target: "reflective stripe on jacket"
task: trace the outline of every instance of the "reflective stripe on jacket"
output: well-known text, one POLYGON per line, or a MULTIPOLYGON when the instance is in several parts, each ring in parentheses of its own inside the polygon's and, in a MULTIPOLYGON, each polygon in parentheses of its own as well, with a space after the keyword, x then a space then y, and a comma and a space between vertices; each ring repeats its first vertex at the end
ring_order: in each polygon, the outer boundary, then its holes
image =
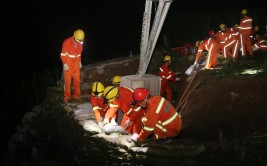
POLYGON ((77 64, 79 64, 81 61, 81 54, 83 50, 83 47, 81 43, 77 42, 74 41, 74 37, 72 36, 64 40, 61 52, 61 56, 60 56, 63 63, 64 64, 72 65, 77 64))
POLYGON ((143 140, 147 138, 152 133, 155 135, 161 135, 160 137, 164 137, 164 133, 163 136, 162 133, 167 132, 165 133, 172 131, 180 131, 181 127, 177 124, 176 123, 176 119, 180 117, 171 103, 170 103, 162 97, 160 96, 151 96, 148 100, 148 106, 142 119, 143 127, 143 128, 138 137, 138 140, 143 140), (162 131, 158 133, 159 129, 160 130, 162 131))

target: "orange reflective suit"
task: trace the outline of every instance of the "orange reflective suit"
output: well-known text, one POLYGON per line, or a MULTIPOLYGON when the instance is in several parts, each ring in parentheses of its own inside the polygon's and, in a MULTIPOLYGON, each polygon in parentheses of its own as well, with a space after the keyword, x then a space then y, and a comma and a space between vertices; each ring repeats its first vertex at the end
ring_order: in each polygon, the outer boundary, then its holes
POLYGON ((156 139, 167 138, 176 137, 180 132, 182 128, 182 121, 180 116, 176 111, 172 104, 170 103, 162 97, 160 96, 151 96, 148 100, 148 106, 142 119, 143 127, 137 138, 137 141, 141 141, 146 139, 147 138, 153 133, 153 138, 156 139))
POLYGON ((238 28, 226 28, 226 32, 230 33, 233 38, 237 40, 237 47, 236 56, 232 58, 237 59, 239 55, 239 53, 241 43, 240 38, 240 34, 238 30, 238 28))
POLYGON ((131 108, 126 114, 130 121, 130 125, 127 128, 128 133, 140 133, 141 130, 143 125, 142 122, 142 118, 145 112, 144 108, 143 110, 139 105, 139 107, 131 108))
POLYGON ((64 89, 64 100, 67 101, 70 99, 71 95, 71 85, 72 77, 74 81, 73 83, 74 89, 73 98, 79 98, 81 94, 80 89, 80 70, 81 54, 83 50, 83 47, 81 43, 75 41, 74 36, 72 36, 64 40, 61 53, 61 57, 60 55, 63 64, 67 64, 69 68, 68 70, 64 70, 64 78, 65 82, 64 89))
POLYGON ((258 50, 263 51, 267 51, 267 44, 263 37, 259 37, 261 38, 256 39, 256 42, 253 46, 253 50, 257 51, 258 50))
POLYGON ((159 69, 158 75, 161 77, 161 86, 160 95, 163 96, 165 92, 166 94, 166 98, 170 103, 172 100, 172 93, 173 95, 172 89, 169 84, 169 81, 176 82, 176 73, 172 71, 171 71, 169 67, 165 65, 165 62, 159 69))
POLYGON ((121 87, 118 87, 119 91, 119 96, 116 100, 111 103, 109 103, 109 108, 107 111, 106 116, 105 114, 105 119, 109 119, 115 115, 116 115, 118 110, 121 109, 124 114, 120 125, 125 128, 126 132, 131 133, 133 133, 133 123, 131 123, 131 125, 126 128, 125 127, 125 123, 128 119, 132 120, 130 118, 131 114, 129 112, 127 115, 127 112, 131 111, 131 104, 133 100, 132 101, 132 96, 133 90, 129 88, 123 86, 119 86, 121 87))
POLYGON ((236 36, 235 36, 231 34, 231 30, 227 29, 226 32, 220 31, 217 32, 216 35, 217 40, 220 42, 220 48, 222 52, 222 54, 224 58, 228 57, 232 57, 233 59, 237 59, 238 49, 239 43, 236 36), (231 50, 232 52, 229 51, 231 50))
POLYGON ((251 41, 250 34, 251 36, 252 22, 253 20, 249 17, 245 15, 241 20, 238 28, 240 33, 241 49, 242 56, 244 56, 246 55, 246 51, 248 51, 249 55, 252 56, 253 54, 252 46, 251 41))
MULTIPOLYGON (((93 108, 93 111, 97 122, 99 122, 104 118, 107 111, 109 107, 109 105, 108 104, 104 104, 104 99, 103 97, 99 98, 100 97, 95 97, 92 95, 90 95, 90 101, 93 108)), ((112 117, 110 117, 116 119, 116 116, 112 117)))
POLYGON ((207 58, 206 56, 207 60, 205 67, 208 69, 212 68, 210 67, 215 67, 217 63, 217 59, 220 48, 220 44, 219 43, 216 39, 210 38, 201 42, 198 48, 198 52, 197 52, 195 60, 198 61, 199 61, 203 51, 205 50, 208 51, 207 58))

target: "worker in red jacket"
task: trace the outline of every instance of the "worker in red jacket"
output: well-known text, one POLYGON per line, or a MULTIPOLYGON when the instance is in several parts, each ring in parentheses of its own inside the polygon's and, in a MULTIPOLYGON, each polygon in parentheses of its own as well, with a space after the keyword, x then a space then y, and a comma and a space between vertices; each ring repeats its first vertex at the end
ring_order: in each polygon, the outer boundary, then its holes
POLYGON ((263 36, 260 36, 258 33, 255 38, 256 38, 256 41, 254 45, 253 46, 253 50, 256 51, 267 51, 267 43, 263 36))
POLYGON ((258 33, 259 29, 259 26, 255 26, 255 27, 251 29, 251 33, 250 37, 251 41, 251 44, 254 45, 256 41, 256 36, 259 32, 258 33))
POLYGON ((75 99, 79 101, 81 100, 80 97, 81 94, 80 89, 80 70, 82 66, 81 59, 81 57, 83 49, 83 43, 85 35, 83 30, 79 29, 74 31, 74 35, 64 40, 62 47, 61 54, 61 59, 63 64, 64 78, 65 83, 64 86, 64 102, 68 102, 71 97, 71 82, 73 78, 73 80, 74 92, 72 96, 74 100, 75 99))
POLYGON ((250 34, 251 36, 252 25, 253 19, 248 16, 247 15, 247 10, 245 9, 244 8, 241 12, 241 13, 243 17, 241 20, 238 28, 240 33, 241 47, 241 53, 243 57, 247 55, 247 51, 250 56, 253 56, 253 51, 251 41, 250 34))
POLYGON ((222 52, 223 57, 225 58, 229 57, 235 60, 237 59, 238 55, 239 44, 237 36, 231 34, 233 33, 231 29, 226 27, 226 25, 222 23, 219 27, 220 27, 221 30, 216 33, 216 38, 220 43, 220 48, 222 52))
POLYGON ((115 87, 117 86, 109 86, 105 88, 104 92, 104 96, 105 100, 109 103, 109 109, 108 109, 106 114, 105 115, 104 122, 105 124, 110 123, 110 119, 117 114, 118 110, 120 109, 123 113, 124 114, 120 124, 126 131, 127 133, 131 134, 135 131, 133 130, 140 131, 142 126, 141 120, 141 118, 139 123, 138 120, 135 124, 134 122, 138 116, 131 112, 141 113, 143 111, 137 112, 138 108, 133 108, 132 101, 132 96, 133 90, 130 88, 123 86, 115 87))
POLYGON ((175 137, 179 135, 182 129, 182 121, 180 116, 177 112, 173 105, 162 97, 160 96, 150 96, 149 94, 149 90, 145 88, 136 88, 133 93, 133 99, 136 105, 140 106, 145 110, 145 114, 142 118, 143 127, 140 133, 134 133, 131 137, 131 138, 126 140, 129 142, 134 141, 142 141, 146 139, 152 134, 153 134, 153 139, 162 139, 171 138, 175 137))
POLYGON ((180 73, 176 73, 173 71, 171 71, 170 66, 172 61, 171 56, 167 55, 166 55, 163 60, 164 61, 160 68, 159 69, 158 75, 161 77, 161 86, 160 95, 162 96, 166 95, 166 99, 170 102, 172 101, 172 94, 173 94, 171 86, 169 85, 169 81, 175 82, 180 80, 180 78, 176 76, 180 73))
MULTIPOLYGON (((96 121, 101 128, 104 124, 103 121, 106 113, 109 108, 109 106, 106 102, 105 104, 103 94, 105 88, 103 84, 100 82, 94 82, 92 85, 92 92, 90 96, 90 101, 93 108, 93 110, 95 117, 96 121)), ((116 117, 116 115, 112 116, 114 117, 111 117, 110 121, 115 121, 116 117)))
POLYGON ((208 39, 201 41, 197 41, 196 43, 196 47, 198 47, 198 52, 197 52, 195 60, 194 65, 199 65, 200 63, 200 61, 203 51, 207 51, 208 52, 206 57, 206 61, 205 68, 207 69, 214 68, 217 64, 217 59, 219 52, 220 48, 220 44, 219 44, 218 40, 217 40, 213 38, 208 38, 208 39))

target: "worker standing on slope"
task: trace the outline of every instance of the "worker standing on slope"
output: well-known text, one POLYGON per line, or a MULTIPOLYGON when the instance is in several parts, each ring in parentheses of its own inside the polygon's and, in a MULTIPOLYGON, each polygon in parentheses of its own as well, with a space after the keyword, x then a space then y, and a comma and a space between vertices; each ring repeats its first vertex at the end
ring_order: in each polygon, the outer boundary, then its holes
POLYGON ((220 43, 220 48, 222 52, 222 56, 225 58, 232 58, 234 62, 236 60, 238 56, 238 52, 239 44, 237 37, 231 34, 232 33, 231 29, 227 28, 225 24, 223 23, 219 26, 221 30, 216 33, 216 38, 220 43))
POLYGON ((196 43, 196 47, 198 47, 198 52, 197 52, 194 64, 194 66, 198 66, 200 64, 200 60, 203 51, 207 51, 208 52, 206 58, 206 63, 205 68, 207 69, 214 68, 217 64, 217 59, 219 52, 220 48, 220 44, 219 44, 218 40, 217 40, 213 38, 210 38, 203 41, 197 41, 196 43))
POLYGON ((140 133, 136 133, 132 134, 131 138, 126 140, 129 142, 134 141, 142 141, 146 139, 152 134, 153 134, 153 139, 162 139, 171 138, 175 137, 179 135, 182 129, 182 121, 180 116, 176 111, 172 104, 160 96, 150 96, 149 91, 148 89, 144 88, 136 88, 133 93, 133 99, 135 103, 135 105, 140 106, 141 106, 141 108, 145 110, 145 114, 142 118, 143 127, 140 133))
POLYGON ((245 9, 244 8, 241 12, 241 13, 243 17, 240 21, 239 27, 238 28, 240 33, 241 51, 242 57, 245 57, 247 54, 247 50, 249 54, 252 58, 253 54, 253 51, 251 41, 250 35, 251 35, 252 28, 252 24, 253 20, 247 14, 247 10, 245 9))
POLYGON ((169 86, 169 81, 175 82, 180 81, 180 78, 176 76, 180 73, 176 73, 172 71, 171 70, 170 68, 172 60, 171 57, 172 56, 166 55, 163 60, 163 63, 159 69, 158 75, 161 77, 161 86, 160 95, 162 96, 166 95, 166 97, 167 101, 172 102, 173 91, 170 85, 169 86))
POLYGON ((60 55, 63 64, 64 78, 65 83, 64 86, 64 102, 68 102, 70 100, 71 96, 71 83, 72 79, 74 80, 73 84, 74 88, 74 94, 73 92, 72 98, 78 101, 81 101, 80 96, 81 95, 80 88, 80 70, 82 66, 81 59, 83 48, 83 43, 85 35, 83 30, 79 29, 78 29, 74 31, 74 35, 64 40, 63 43, 62 47, 61 56, 60 55))

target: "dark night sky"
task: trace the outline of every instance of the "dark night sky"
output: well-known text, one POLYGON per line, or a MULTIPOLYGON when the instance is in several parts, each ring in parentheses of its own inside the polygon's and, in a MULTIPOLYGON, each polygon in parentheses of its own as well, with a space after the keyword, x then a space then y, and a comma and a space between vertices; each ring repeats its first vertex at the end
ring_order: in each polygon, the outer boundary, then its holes
MULTIPOLYGON (((111 57, 118 56, 128 55, 130 49, 135 53, 139 53, 139 48, 141 32, 142 20, 145 4, 145 0, 121 0, 111 1, 107 0, 103 1, 81 1, 77 0, 69 1, 68 0, 62 1, 40 0, 26 2, 19 0, 3 0, 1 6, 1 19, 2 39, 6 61, 23 69, 37 69, 62 65, 59 56, 63 40, 73 34, 73 31, 78 28, 83 28, 86 34, 83 56, 86 60, 82 63, 90 64, 103 59, 107 59, 111 57)), ((256 8, 263 5, 263 2, 249 1, 245 2, 241 5, 232 5, 229 0, 223 2, 225 4, 218 4, 223 1, 216 2, 210 0, 202 1, 188 0, 183 2, 174 0, 171 5, 168 15, 172 15, 169 13, 188 11, 209 11, 228 10, 234 8, 238 9, 247 8, 256 8)))

